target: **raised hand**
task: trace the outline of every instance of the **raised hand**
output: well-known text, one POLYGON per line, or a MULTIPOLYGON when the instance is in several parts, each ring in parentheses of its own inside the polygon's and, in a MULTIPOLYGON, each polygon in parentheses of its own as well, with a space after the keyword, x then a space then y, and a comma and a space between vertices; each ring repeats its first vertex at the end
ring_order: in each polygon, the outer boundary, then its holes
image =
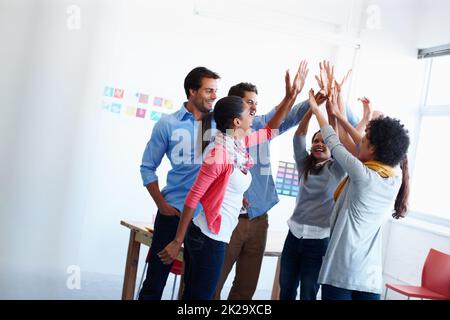
POLYGON ((327 73, 326 68, 327 61, 322 61, 324 62, 320 62, 319 65, 320 71, 319 76, 316 76, 316 79, 321 89, 327 97, 329 96, 329 90, 328 77, 327 73))
POLYGON ((320 110, 315 98, 314 90, 312 89, 310 89, 309 94, 309 103, 311 111, 315 114, 318 112, 320 112, 320 110))
POLYGON ((290 76, 289 70, 286 70, 285 75, 285 96, 288 97, 289 97, 291 93, 290 76))
POLYGON ((325 95, 323 90, 322 90, 318 92, 317 92, 315 96, 315 99, 318 105, 320 106, 327 100, 327 96, 325 95))
POLYGON ((324 61, 324 63, 327 79, 327 89, 328 97, 330 97, 332 92, 333 86, 334 82, 335 84, 334 75, 334 66, 330 65, 330 62, 328 61, 324 61))
POLYGON ((328 108, 327 109, 332 115, 336 116, 340 116, 341 114, 339 107, 339 91, 337 87, 338 86, 336 86, 332 88, 331 94, 329 100, 328 99, 329 103, 327 105, 328 108))
POLYGON ((302 60, 299 66, 296 78, 294 81, 294 84, 296 88, 296 94, 298 95, 302 90, 304 86, 309 70, 308 68, 308 64, 306 60, 302 60))
POLYGON ((352 71, 352 69, 350 69, 344 77, 343 79, 339 84, 336 80, 336 84, 340 85, 339 86, 339 91, 340 93, 342 89, 345 85, 347 81, 351 75, 352 71))
POLYGON ((363 98, 359 98, 358 101, 361 101, 363 105, 363 118, 367 120, 365 121, 369 121, 372 119, 373 115, 373 109, 371 103, 371 101, 366 97, 361 97, 363 98))

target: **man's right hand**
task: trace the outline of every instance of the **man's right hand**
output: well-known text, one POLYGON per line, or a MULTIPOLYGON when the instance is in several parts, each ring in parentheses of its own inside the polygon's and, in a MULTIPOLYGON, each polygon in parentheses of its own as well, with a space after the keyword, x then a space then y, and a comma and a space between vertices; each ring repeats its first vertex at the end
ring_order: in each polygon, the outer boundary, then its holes
POLYGON ((159 205, 158 206, 159 211, 162 215, 169 216, 176 216, 180 217, 180 212, 176 209, 170 205, 165 201, 159 205))

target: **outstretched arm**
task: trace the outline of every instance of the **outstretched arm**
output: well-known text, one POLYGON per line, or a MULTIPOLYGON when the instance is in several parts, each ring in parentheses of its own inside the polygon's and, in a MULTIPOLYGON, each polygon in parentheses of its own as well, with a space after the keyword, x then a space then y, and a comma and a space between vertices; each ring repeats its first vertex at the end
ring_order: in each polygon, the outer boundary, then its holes
POLYGON ((312 116, 312 112, 311 109, 309 109, 304 116, 300 122, 297 129, 295 133, 295 135, 306 135, 308 130, 310 120, 312 116))
POLYGON ((363 97, 358 99, 358 100, 362 102, 363 108, 363 116, 361 120, 356 127, 356 128, 361 135, 364 135, 365 129, 368 123, 372 118, 373 114, 373 109, 370 101, 367 97, 363 97))
POLYGON ((291 86, 289 71, 286 71, 285 80, 285 84, 286 92, 285 97, 280 105, 277 109, 275 115, 268 121, 267 126, 272 129, 278 129, 285 118, 291 109, 298 95, 301 91, 303 87, 309 70, 307 67, 307 61, 302 61, 297 72, 292 84, 291 86))

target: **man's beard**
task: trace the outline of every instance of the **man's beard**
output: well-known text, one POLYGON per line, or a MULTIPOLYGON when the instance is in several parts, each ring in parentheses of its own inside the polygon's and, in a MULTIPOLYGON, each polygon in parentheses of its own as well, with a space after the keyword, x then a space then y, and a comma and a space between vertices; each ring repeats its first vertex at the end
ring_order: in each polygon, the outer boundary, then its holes
POLYGON ((202 104, 198 103, 199 104, 195 103, 194 105, 197 110, 204 114, 207 114, 211 112, 213 110, 206 107, 202 104))

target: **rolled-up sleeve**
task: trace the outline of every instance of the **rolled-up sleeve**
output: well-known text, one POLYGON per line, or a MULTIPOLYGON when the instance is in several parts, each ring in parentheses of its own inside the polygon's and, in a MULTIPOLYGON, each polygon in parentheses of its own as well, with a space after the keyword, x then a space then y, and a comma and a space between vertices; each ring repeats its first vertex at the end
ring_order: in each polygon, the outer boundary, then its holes
POLYGON ((142 158, 142 162, 140 167, 140 171, 144 187, 148 184, 158 180, 158 178, 156 174, 156 170, 160 164, 165 153, 166 153, 168 146, 168 142, 167 129, 163 122, 160 119, 155 125, 152 132, 151 138, 147 144, 142 158))
POLYGON ((309 109, 309 102, 306 100, 294 106, 288 114, 282 123, 279 128, 279 134, 281 134, 285 132, 298 124, 309 109))
MULTIPOLYGON (((283 121, 280 126, 278 130, 278 135, 283 133, 290 129, 299 123, 309 108, 309 102, 306 100, 294 106, 283 121)), ((272 118, 275 114, 278 106, 276 106, 270 111, 266 114, 259 116, 255 117, 253 123, 253 129, 257 130, 264 127, 272 118)))
POLYGON ((294 157, 297 167, 298 171, 300 175, 303 173, 305 160, 307 158, 308 154, 306 148, 306 139, 305 135, 294 135, 293 139, 294 157))

